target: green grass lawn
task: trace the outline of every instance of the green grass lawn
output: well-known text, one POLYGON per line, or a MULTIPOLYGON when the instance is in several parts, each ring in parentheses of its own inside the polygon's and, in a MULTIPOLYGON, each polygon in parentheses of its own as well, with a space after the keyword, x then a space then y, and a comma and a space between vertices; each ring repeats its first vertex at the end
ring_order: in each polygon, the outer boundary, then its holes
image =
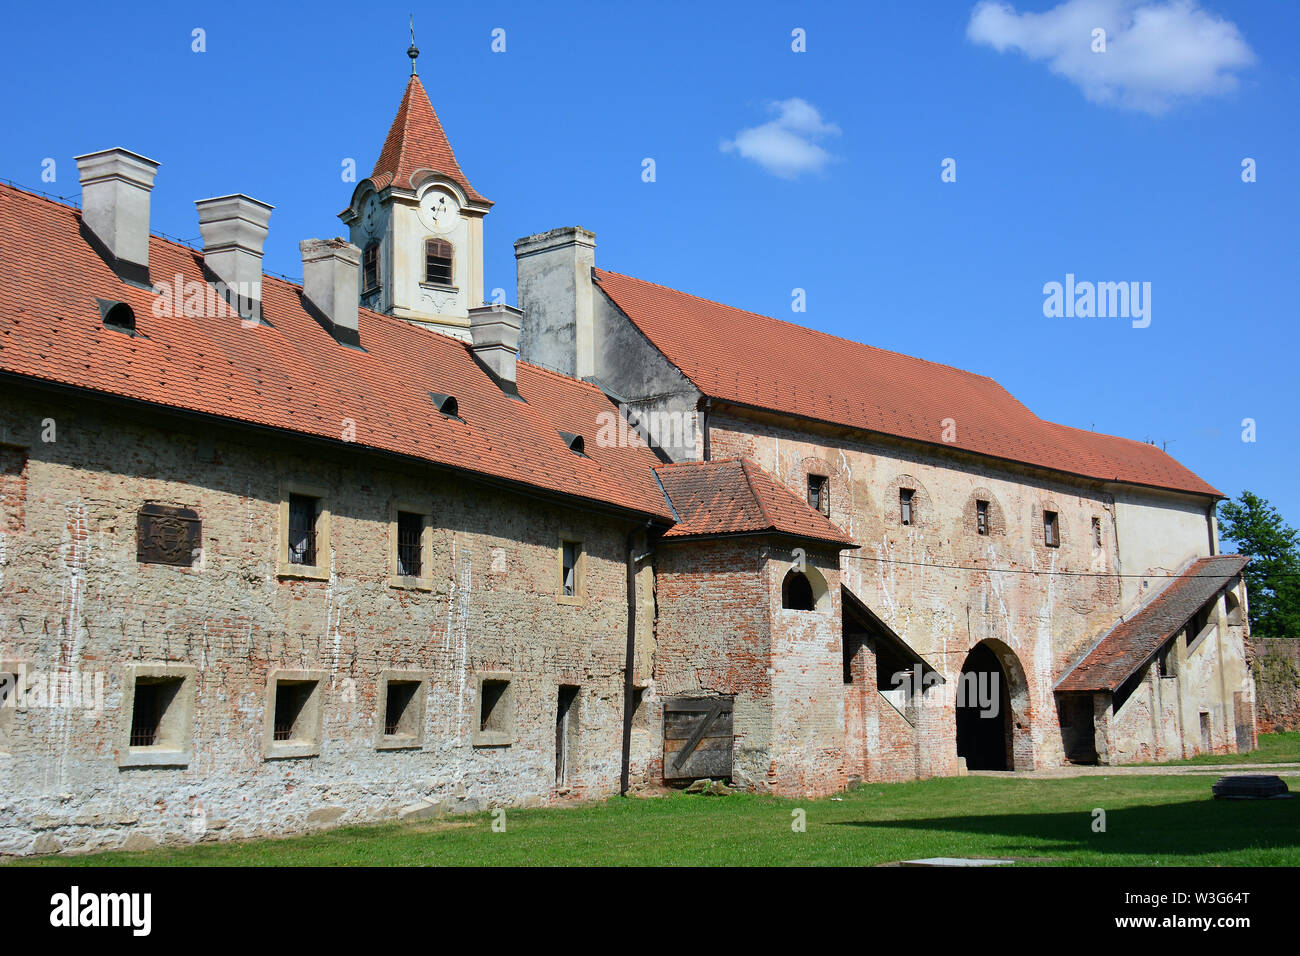
POLYGON ((1258 739, 1259 745, 1257 750, 1244 754, 1204 755, 1177 761, 1170 761, 1160 764, 1142 764, 1146 766, 1166 766, 1300 762, 1300 732, 1282 732, 1270 734, 1261 734, 1258 739))
MULTIPOLYGON (((752 795, 713 797, 678 794, 655 798, 612 799, 571 809, 507 810, 505 832, 494 832, 489 813, 418 823, 348 827, 301 837, 15 861, 19 864, 85 866, 116 865, 677 865, 867 865, 930 856, 1012 857, 1031 864, 1093 865, 1300 865, 1300 800, 1216 801, 1210 795, 1211 776, 1169 775, 1165 776, 1092 776, 1049 780, 973 777, 863 786, 836 799, 791 800, 752 795), (1106 809, 1106 832, 1093 832, 1093 808, 1106 809), (792 810, 806 812, 806 832, 792 832, 792 810)), ((1300 777, 1291 777, 1291 788, 1300 790, 1300 777)))

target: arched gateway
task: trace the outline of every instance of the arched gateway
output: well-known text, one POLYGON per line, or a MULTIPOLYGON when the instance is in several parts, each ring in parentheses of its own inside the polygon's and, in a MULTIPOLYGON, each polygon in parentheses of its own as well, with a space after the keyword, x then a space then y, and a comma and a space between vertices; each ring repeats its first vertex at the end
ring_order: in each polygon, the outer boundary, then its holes
POLYGON ((968 654, 957 682, 956 715, 957 752, 970 770, 998 770, 1033 769, 1032 743, 1028 714, 1028 690, 1024 672, 1013 650, 1001 641, 988 640, 976 645, 968 654))

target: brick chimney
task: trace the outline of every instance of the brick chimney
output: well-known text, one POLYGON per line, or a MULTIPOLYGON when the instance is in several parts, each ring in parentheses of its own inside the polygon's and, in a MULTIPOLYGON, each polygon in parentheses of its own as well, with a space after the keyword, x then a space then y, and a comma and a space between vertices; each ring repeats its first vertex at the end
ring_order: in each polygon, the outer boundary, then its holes
POLYGON ((516 375, 516 365, 523 314, 520 309, 502 304, 495 304, 469 309, 471 328, 471 349, 476 358, 491 371, 504 391, 510 394, 517 394, 516 375))
POLYGON ((594 267, 595 234, 581 227, 564 227, 516 240, 515 245, 519 305, 527 319, 522 333, 521 354, 526 359, 578 378, 594 375, 594 296, 591 272, 594 267))
POLYGON ((149 287, 148 257, 150 220, 150 197, 159 163, 122 148, 112 148, 75 157, 78 168, 82 193, 82 222, 99 246, 98 250, 122 280, 149 287))
POLYGON ((332 325, 336 339, 350 345, 359 345, 358 312, 358 293, 361 250, 342 238, 328 239, 307 239, 299 243, 303 266, 303 292, 305 297, 332 325))
POLYGON ((260 321, 263 246, 268 232, 269 218, 274 207, 242 194, 196 200, 205 266, 224 288, 227 300, 246 321, 260 321))

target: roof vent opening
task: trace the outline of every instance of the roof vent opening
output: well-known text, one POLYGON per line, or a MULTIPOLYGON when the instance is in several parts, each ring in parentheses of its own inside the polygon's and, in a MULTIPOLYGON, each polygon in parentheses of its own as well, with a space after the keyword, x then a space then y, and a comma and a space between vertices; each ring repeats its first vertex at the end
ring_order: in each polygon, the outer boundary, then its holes
POLYGON ((440 413, 446 417, 452 418, 463 421, 459 415, 457 400, 453 396, 431 392, 430 394, 435 406, 440 413))
POLYGON ((585 444, 583 436, 560 431, 559 434, 569 449, 577 454, 585 456, 585 444))
POLYGON ((136 323, 135 314, 131 306, 127 302, 99 299, 97 301, 103 323, 106 328, 133 335, 136 333, 136 323))

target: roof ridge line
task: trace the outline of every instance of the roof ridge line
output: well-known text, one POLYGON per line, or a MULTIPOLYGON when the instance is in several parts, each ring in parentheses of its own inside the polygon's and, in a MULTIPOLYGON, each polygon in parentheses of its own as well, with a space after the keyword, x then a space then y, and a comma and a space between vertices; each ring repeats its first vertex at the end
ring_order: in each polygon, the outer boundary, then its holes
POLYGON ((693 293, 602 267, 595 267, 597 271, 658 288, 668 292, 699 300, 723 308, 772 321, 796 329, 885 353, 946 369, 990 382, 1010 395, 1004 387, 990 376, 952 365, 845 337, 766 314, 743 308, 693 293))

